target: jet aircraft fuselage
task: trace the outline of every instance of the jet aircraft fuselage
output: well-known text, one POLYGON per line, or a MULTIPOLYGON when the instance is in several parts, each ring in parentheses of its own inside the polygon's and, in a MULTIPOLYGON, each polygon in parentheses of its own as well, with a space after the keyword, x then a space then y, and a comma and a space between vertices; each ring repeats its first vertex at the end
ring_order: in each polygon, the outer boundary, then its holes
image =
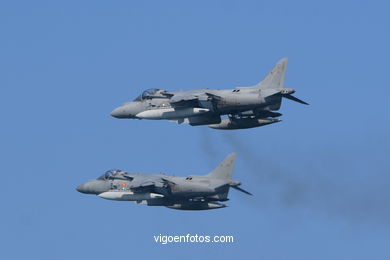
POLYGON ((254 86, 248 87, 240 87, 230 90, 205 89, 170 91, 155 88, 146 90, 132 102, 128 102, 112 111, 111 115, 116 118, 148 119, 153 120, 170 120, 179 123, 187 123, 193 126, 202 125, 207 125, 213 128, 229 130, 256 127, 279 122, 280 113, 274 112, 280 109, 281 103, 283 97, 290 99, 303 104, 307 103, 293 96, 295 89, 284 88, 284 81, 287 64, 287 59, 282 59, 267 76, 265 79, 254 86), (228 119, 220 119, 224 115, 228 115, 228 119))
POLYGON ((202 176, 192 175, 185 177, 170 176, 163 174, 135 174, 129 173, 119 170, 112 170, 108 171, 97 179, 85 183, 78 186, 77 189, 80 193, 93 194, 105 199, 123 201, 133 201, 139 204, 143 204, 151 206, 164 206, 175 209, 191 210, 214 209, 227 206, 218 202, 228 201, 227 195, 230 187, 234 188, 245 193, 251 194, 239 187, 241 183, 231 179, 236 154, 231 154, 213 171, 207 175, 202 176))

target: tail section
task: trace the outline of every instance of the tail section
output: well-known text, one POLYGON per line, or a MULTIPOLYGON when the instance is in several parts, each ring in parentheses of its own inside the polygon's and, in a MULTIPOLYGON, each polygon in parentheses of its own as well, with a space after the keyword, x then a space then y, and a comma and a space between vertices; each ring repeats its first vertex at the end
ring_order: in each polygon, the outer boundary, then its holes
POLYGON ((309 104, 291 95, 296 92, 294 89, 284 88, 284 84, 286 71, 287 68, 288 58, 284 58, 279 61, 268 75, 261 81, 257 84, 248 88, 253 88, 257 89, 262 90, 263 96, 270 97, 272 101, 272 105, 267 108, 273 111, 279 110, 281 105, 282 97, 289 99, 302 104, 308 105, 309 104))
POLYGON ((237 153, 232 153, 225 158, 223 162, 222 161, 218 167, 217 167, 211 172, 207 175, 206 176, 211 178, 218 179, 224 179, 231 180, 232 176, 233 169, 235 164, 236 154, 237 153))
POLYGON ((284 88, 284 83, 286 70, 287 68, 288 58, 284 58, 279 61, 268 75, 260 82, 254 86, 251 87, 262 89, 269 89, 280 90, 284 88))
POLYGON ((232 180, 232 174, 235 163, 236 155, 236 153, 232 153, 225 158, 223 162, 210 173, 206 176, 210 178, 216 179, 220 179, 228 181, 228 185, 224 185, 218 188, 218 193, 216 196, 221 200, 226 200, 228 195, 229 189, 230 187, 235 189, 248 195, 252 195, 251 193, 239 187, 241 184, 241 182, 232 180))

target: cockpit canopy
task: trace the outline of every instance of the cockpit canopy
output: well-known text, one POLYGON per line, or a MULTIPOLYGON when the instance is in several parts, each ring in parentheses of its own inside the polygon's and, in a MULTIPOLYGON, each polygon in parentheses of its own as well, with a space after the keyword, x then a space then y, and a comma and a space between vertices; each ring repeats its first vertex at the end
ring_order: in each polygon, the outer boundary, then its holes
POLYGON ((103 175, 102 175, 97 179, 101 180, 105 180, 109 179, 113 176, 121 172, 121 170, 113 169, 111 170, 106 171, 103 175))
POLYGON ((161 89, 153 88, 146 90, 133 101, 141 101, 146 99, 151 96, 155 96, 156 94, 156 93, 161 91, 161 89))

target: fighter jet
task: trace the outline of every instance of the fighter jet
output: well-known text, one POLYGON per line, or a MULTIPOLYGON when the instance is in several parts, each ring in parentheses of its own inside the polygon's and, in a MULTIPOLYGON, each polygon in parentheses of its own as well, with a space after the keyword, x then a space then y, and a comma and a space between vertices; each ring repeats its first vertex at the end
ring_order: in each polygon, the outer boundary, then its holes
POLYGON ((280 108, 283 97, 300 103, 308 105, 309 104, 293 96, 295 90, 290 88, 284 88, 284 83, 287 64, 287 57, 278 62, 271 72, 266 76, 264 80, 253 86, 247 87, 239 87, 229 90, 221 90, 207 89, 189 90, 169 91, 156 88, 149 89, 145 91, 133 101, 125 104, 113 110, 111 115, 116 118, 146 119, 157 120, 169 120, 180 124, 185 123, 192 126, 207 125, 212 128, 227 130, 252 128, 266 125, 282 121, 278 119, 282 114, 277 112, 280 108), (220 119, 223 115, 227 115, 227 119, 220 119))
POLYGON ((219 202, 228 201, 228 194, 230 187, 249 195, 253 195, 240 187, 241 183, 232 179, 232 173, 235 161, 236 153, 228 155, 220 165, 207 175, 200 176, 194 175, 183 177, 170 176, 163 174, 141 174, 129 173, 119 170, 109 170, 97 179, 89 181, 80 185, 76 188, 79 192, 87 194, 94 194, 104 199, 122 201, 133 201, 138 204, 142 204, 150 206, 164 206, 172 209, 185 210, 205 210, 223 208, 228 206, 219 202))

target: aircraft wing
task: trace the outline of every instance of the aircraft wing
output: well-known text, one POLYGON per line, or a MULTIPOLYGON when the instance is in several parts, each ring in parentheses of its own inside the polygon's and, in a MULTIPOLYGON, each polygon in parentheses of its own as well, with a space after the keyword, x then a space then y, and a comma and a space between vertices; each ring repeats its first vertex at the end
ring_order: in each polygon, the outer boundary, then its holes
POLYGON ((198 99, 200 95, 196 94, 184 93, 179 92, 171 97, 169 101, 171 105, 172 104, 177 104, 181 102, 185 103, 186 102, 190 102, 198 99))
POLYGON ((156 176, 150 176, 144 175, 146 176, 140 176, 135 178, 130 182, 129 187, 129 188, 134 191, 139 191, 152 190, 155 188, 163 188, 167 187, 171 184, 175 184, 170 181, 164 178, 163 178, 156 176))
POLYGON ((217 101, 221 100, 220 96, 213 94, 207 91, 207 89, 202 90, 188 90, 173 92, 168 92, 166 97, 170 97, 169 102, 172 107, 177 111, 192 108, 196 109, 201 108, 208 109, 207 113, 199 114, 195 115, 195 114, 184 117, 180 119, 170 120, 179 124, 189 124, 193 126, 202 125, 217 124, 221 122, 220 115, 214 113, 217 101))
POLYGON ((202 107, 209 108, 213 106, 213 101, 221 99, 220 98, 220 97, 216 95, 209 93, 206 91, 198 91, 193 90, 189 91, 180 91, 175 93, 171 96, 169 101, 172 106, 175 107, 202 107))

